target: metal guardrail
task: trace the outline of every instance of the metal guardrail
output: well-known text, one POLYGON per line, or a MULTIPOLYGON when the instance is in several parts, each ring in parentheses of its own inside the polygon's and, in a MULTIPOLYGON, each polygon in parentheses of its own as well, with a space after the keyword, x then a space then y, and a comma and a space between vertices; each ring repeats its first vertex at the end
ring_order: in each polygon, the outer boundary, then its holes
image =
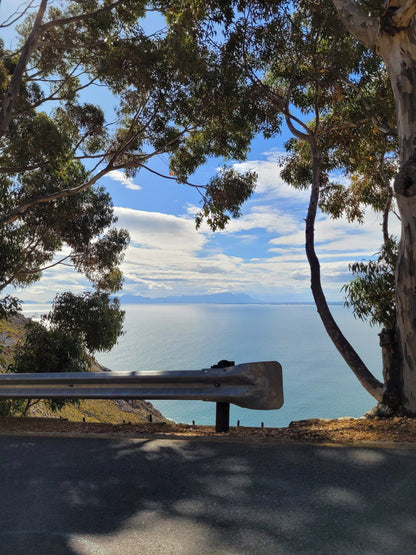
POLYGON ((197 370, 126 372, 110 372, 86 373, 82 372, 66 373, 0 374, 0 400, 6 398, 62 398, 97 399, 197 400, 217 402, 217 431, 228 431, 229 421, 229 402, 245 408, 260 410, 279 409, 283 403, 282 369, 280 363, 273 361, 240 364, 236 366, 227 361, 228 366, 197 370))

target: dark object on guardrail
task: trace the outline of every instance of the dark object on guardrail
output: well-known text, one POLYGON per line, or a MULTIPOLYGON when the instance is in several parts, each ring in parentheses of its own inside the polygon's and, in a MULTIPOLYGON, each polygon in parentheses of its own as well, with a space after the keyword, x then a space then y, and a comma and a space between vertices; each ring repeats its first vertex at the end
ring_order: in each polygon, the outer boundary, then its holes
POLYGON ((216 364, 211 366, 211 368, 225 368, 231 366, 235 366, 235 361, 221 360, 216 364))
POLYGON ((0 374, 0 399, 11 398, 59 398, 98 399, 201 400, 219 403, 232 403, 242 407, 258 410, 279 409, 283 403, 282 368, 278 362, 269 361, 198 370, 127 372, 103 372, 91 373, 87 372, 61 373, 0 374))

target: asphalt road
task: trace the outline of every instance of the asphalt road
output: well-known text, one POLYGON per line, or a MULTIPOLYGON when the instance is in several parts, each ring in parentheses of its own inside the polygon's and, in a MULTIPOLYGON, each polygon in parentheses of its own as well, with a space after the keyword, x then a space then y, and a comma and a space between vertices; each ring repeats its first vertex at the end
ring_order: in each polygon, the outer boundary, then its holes
POLYGON ((147 440, 23 437, 1 436, 0 441, 0 555, 121 554, 280 554, 318 553, 323 554, 412 554, 416 552, 416 450, 331 447, 231 443, 222 441, 147 440))

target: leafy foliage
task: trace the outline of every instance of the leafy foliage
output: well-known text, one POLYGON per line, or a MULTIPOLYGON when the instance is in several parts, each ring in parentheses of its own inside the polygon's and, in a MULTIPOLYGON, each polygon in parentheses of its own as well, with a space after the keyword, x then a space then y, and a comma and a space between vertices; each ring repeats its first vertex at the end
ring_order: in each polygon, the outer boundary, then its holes
POLYGON ((391 237, 378 254, 377 259, 366 262, 358 262, 350 265, 350 269, 356 277, 349 283, 343 286, 346 296, 346 306, 353 308, 354 315, 363 320, 369 320, 371 325, 380 325, 387 329, 393 328, 396 321, 395 286, 395 271, 398 255, 397 242, 391 237))
POLYGON ((15 357, 13 371, 17 373, 25 373, 40 372, 45 373, 87 371, 89 370, 89 361, 80 337, 76 331, 72 332, 67 330, 55 329, 48 329, 40 323, 33 322, 29 324, 28 332, 24 343, 19 346, 16 352, 15 357))
POLYGON ((120 309, 120 305, 117 299, 110 300, 108 294, 102 292, 86 293, 82 295, 76 295, 70 292, 59 294, 55 299, 51 313, 47 316, 47 320, 53 328, 61 330, 63 333, 76 334, 82 344, 90 353, 109 350, 114 346, 122 332, 125 312, 120 309))
MULTIPOLYGON (((40 372, 44 373, 55 372, 71 372, 88 371, 90 367, 90 362, 78 333, 59 329, 47 329, 41 324, 32 322, 28 326, 28 331, 25 341, 19 345, 16 351, 13 366, 8 370, 18 373, 27 373, 40 372)), ((30 407, 36 404, 38 400, 30 399, 26 400, 7 400, 1 404, 6 414, 15 414, 19 412, 25 415, 30 407)), ((56 398, 45 401, 50 409, 54 411, 61 409, 66 403, 79 404, 77 399, 56 398)))
POLYGON ((7 399, 0 401, 0 417, 4 417, 11 416, 18 414, 23 414, 25 410, 26 402, 24 399, 7 399))
POLYGON ((203 209, 196 216, 196 224, 198 229, 205 218, 210 228, 214 231, 218 228, 223 230, 231 217, 239 217, 241 214, 240 209, 242 200, 245 200, 250 197, 254 189, 257 176, 254 172, 249 172, 242 174, 230 168, 223 167, 218 176, 212 179, 208 185, 205 192, 203 202, 203 209))
MULTIPOLYGON (((14 52, 0 46, 0 291, 8 286, 25 287, 39 280, 44 269, 62 263, 72 266, 87 277, 97 291, 116 292, 122 285, 120 266, 128 241, 128 232, 115 229, 116 220, 111 200, 99 184, 100 179, 113 170, 123 170, 131 177, 151 168, 151 159, 165 152, 169 158, 170 178, 186 184, 190 176, 210 155, 243 160, 256 127, 257 117, 253 87, 249 88, 238 64, 229 64, 220 53, 208 48, 185 15, 187 8, 177 5, 179 16, 187 25, 176 24, 172 13, 168 14, 169 27, 147 36, 141 25, 148 2, 130 0, 82 2, 67 0, 60 3, 44 2, 17 27, 22 49, 14 52), (97 85, 103 90, 115 108, 105 111, 94 102, 84 102, 82 98, 92 98, 97 85), (63 250, 70 253, 60 259, 56 255, 63 250)), ((204 209, 215 210, 214 226, 224 225, 228 218, 224 213, 239 216, 241 203, 249 196, 252 177, 247 175, 247 187, 242 185, 243 177, 228 173, 220 196, 218 184, 225 179, 221 174, 208 185, 197 186, 205 200, 204 209)), ((161 2, 160 8, 165 11, 170 3, 161 2)), ((201 5, 197 12, 206 12, 201 5)))
POLYGON ((21 307, 18 299, 7 294, 4 298, 0 299, 0 319, 7 318, 16 314, 17 314, 21 307))
MULTIPOLYGON (((108 294, 103 292, 89 292, 78 296, 68 292, 58 295, 55 299, 52 310, 44 319, 43 323, 31 322, 26 326, 28 330, 24 341, 19 343, 15 352, 13 365, 9 366, 8 371, 20 373, 44 373, 89 371, 91 367, 91 355, 97 351, 111 350, 122 332, 124 314, 117 299, 110 300, 108 294)), ((20 412, 24 413, 39 400, 19 401, 7 400, 0 403, 0 410, 6 415, 20 412)), ((76 399, 50 399, 45 402, 52 411, 60 410, 66 403, 78 404, 76 399)))

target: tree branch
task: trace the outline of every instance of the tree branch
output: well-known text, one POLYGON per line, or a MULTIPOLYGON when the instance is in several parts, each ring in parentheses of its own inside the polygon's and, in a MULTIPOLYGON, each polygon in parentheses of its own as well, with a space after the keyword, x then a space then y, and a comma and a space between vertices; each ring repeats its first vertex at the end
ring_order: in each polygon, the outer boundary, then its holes
POLYGON ((39 273, 45 271, 65 262, 66 259, 72 258, 72 255, 68 255, 63 258, 47 266, 33 270, 21 271, 18 273, 24 275, 29 275, 39 273))
POLYGON ((48 0, 42 0, 37 14, 33 28, 26 41, 22 49, 20 57, 12 76, 10 84, 4 96, 0 117, 0 137, 4 134, 7 129, 10 122, 15 101, 18 95, 23 75, 26 69, 29 59, 36 47, 42 29, 41 24, 47 5, 48 0))
POLYGON ((101 40, 96 42, 88 44, 68 44, 58 43, 47 41, 41 41, 37 44, 39 48, 44 47, 52 47, 56 49, 72 50, 85 49, 91 48, 97 46, 102 46, 108 42, 105 40, 101 40))
POLYGON ((27 6, 25 7, 23 11, 19 12, 19 11, 24 4, 24 2, 18 6, 16 10, 5 20, 0 24, 0 28, 5 28, 13 26, 13 25, 27 13, 32 6, 35 0, 31 0, 27 6))
POLYGON ((354 0, 332 0, 338 12, 340 18, 347 29, 354 37, 370 49, 374 49, 376 47, 377 39, 379 33, 380 23, 379 18, 374 18, 368 15, 359 8, 354 0))
POLYGON ((100 179, 114 168, 109 164, 107 167, 99 172, 91 179, 79 186, 69 189, 65 189, 48 195, 44 195, 39 197, 35 197, 24 202, 9 213, 0 223, 1 226, 8 225, 16 220, 30 208, 41 204, 45 204, 61 198, 72 196, 77 194, 91 187, 100 179))
POLYGON ((301 141, 309 141, 309 134, 298 130, 293 124, 292 119, 293 119, 299 123, 299 119, 294 116, 287 110, 286 109, 284 113, 285 117, 286 123, 289 128, 289 130, 295 137, 301 141))
POLYGON ((412 20, 416 13, 416 0, 407 0, 404 5, 393 11, 390 16, 391 20, 395 27, 402 29, 407 28, 412 20))
MULTIPOLYGON (((126 141, 116 151, 104 169, 98 172, 94 177, 82 184, 76 187, 59 191, 46 195, 29 199, 21 204, 9 213, 4 219, 0 221, 1 226, 7 225, 15 221, 29 209, 35 206, 48 203, 66 197, 75 195, 93 186, 101 178, 114 169, 120 169, 128 167, 140 167, 144 162, 161 153, 169 146, 185 134, 193 130, 193 128, 186 128, 160 148, 151 153, 138 156, 131 156, 129 160, 117 165, 117 158, 124 153, 134 137, 128 137, 126 141)), ((100 164, 99 162, 96 166, 97 168, 100 164)))
POLYGON ((123 4, 127 0, 118 0, 110 4, 109 4, 92 12, 86 14, 82 14, 75 16, 53 20, 47 22, 42 25, 42 31, 55 26, 61 26, 83 21, 87 19, 95 18, 103 13, 107 12, 112 10, 119 5, 123 4))
MULTIPOLYGON (((12 275, 10 275, 8 279, 0 283, 0 290, 2 290, 9 285, 13 283, 13 281, 22 273, 22 270, 27 262, 30 255, 34 253, 42 239, 42 236, 35 239, 31 240, 28 245, 24 249, 24 257, 18 268, 14 270, 12 275)), ((29 273, 37 273, 36 271, 29 273)))
POLYGON ((389 222, 389 218, 393 197, 394 192, 392 186, 391 188, 390 180, 386 174, 384 169, 385 163, 385 156, 387 148, 387 141, 385 136, 384 141, 386 146, 384 150, 380 155, 378 166, 378 173, 381 179, 383 185, 387 192, 387 197, 383 212, 382 228, 384 245, 386 245, 389 239, 389 230, 388 226, 389 222))
MULTIPOLYGON (((143 164, 134 165, 134 167, 136 167, 144 169, 156 175, 165 179, 172 180, 178 182, 178 181, 177 177, 165 175, 143 164)), ((179 182, 190 187, 195 188, 199 191, 202 189, 208 188, 204 185, 199 185, 193 184, 187 181, 183 182, 179 182)), ((126 166, 119 166, 121 167, 114 166, 115 170, 119 169, 120 170, 125 168, 126 166)))
POLYGON ((41 168, 47 166, 50 162, 50 160, 45 160, 47 161, 40 161, 35 163, 29 166, 6 166, 4 165, 0 167, 0 175, 3 174, 7 174, 7 175, 20 173, 23 172, 30 171, 41 168))
POLYGON ((366 99, 361 88, 354 83, 348 78, 342 75, 338 76, 344 83, 347 87, 351 87, 360 97, 363 103, 366 112, 369 117, 373 123, 380 131, 386 135, 397 137, 398 133, 397 128, 393 128, 389 125, 386 117, 382 114, 375 114, 375 113, 370 104, 366 99))
POLYGON ((27 416, 27 414, 30 408, 31 408, 37 404, 42 400, 40 399, 35 399, 29 398, 27 401, 24 411, 23 416, 27 416))

